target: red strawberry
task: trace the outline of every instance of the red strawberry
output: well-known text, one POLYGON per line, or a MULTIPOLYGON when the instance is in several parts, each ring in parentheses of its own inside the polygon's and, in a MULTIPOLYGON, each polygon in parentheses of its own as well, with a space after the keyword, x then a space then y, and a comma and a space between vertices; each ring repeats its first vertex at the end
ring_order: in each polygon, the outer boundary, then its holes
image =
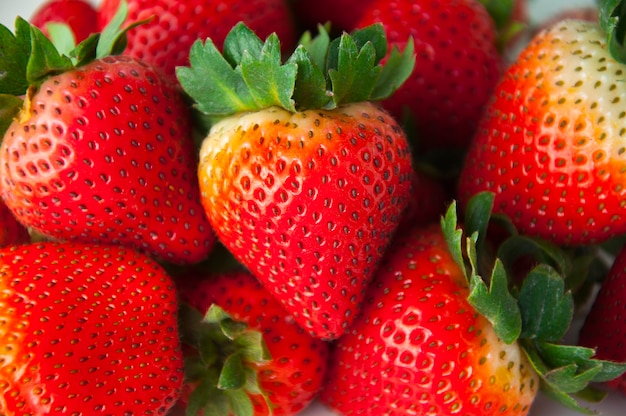
MULTIPOLYGON (((579 339, 580 344, 595 349, 598 357, 603 359, 626 362, 626 351, 624 347, 624 340, 626 336, 626 252, 626 246, 619 251, 608 274, 603 282, 581 329, 579 339)), ((626 374, 605 383, 610 387, 626 395, 626 374)))
POLYGON ((558 345, 559 341, 570 322, 573 313, 571 294, 563 292, 563 280, 543 265, 533 270, 515 298, 508 292, 506 278, 497 262, 494 267, 489 289, 473 267, 468 278, 462 268, 461 247, 453 204, 441 226, 414 227, 399 235, 390 248, 367 293, 363 308, 347 334, 336 340, 320 400, 343 415, 453 415, 524 415, 528 413, 540 387, 569 407, 583 409, 568 395, 576 389, 586 389, 591 382, 623 372, 626 367, 593 359, 586 348, 558 345))
MULTIPOLYGON (((236 23, 243 21, 261 36, 265 37, 275 32, 281 37, 287 47, 293 47, 297 39, 294 22, 286 0, 231 0, 227 2, 220 0, 128 0, 129 18, 132 22, 147 19, 153 19, 128 33, 128 45, 124 53, 160 68, 175 81, 175 67, 188 64, 189 49, 196 40, 211 37, 220 48, 227 33, 236 23)), ((99 24, 101 28, 110 22, 119 6, 120 0, 102 0, 99 9, 99 24)))
POLYGON ((30 241, 30 235, 27 229, 20 223, 17 220, 13 214, 6 205, 5 203, 0 200, 0 247, 5 247, 10 245, 26 243, 30 241))
POLYGON ((464 149, 469 143, 477 125, 478 120, 501 74, 502 59, 496 47, 497 33, 495 25, 487 10, 477 0, 457 0, 451 1, 429 0, 394 1, 376 0, 357 23, 356 27, 364 27, 373 23, 382 22, 389 37, 389 43, 402 47, 410 36, 414 38, 417 60, 413 73, 391 98, 383 102, 385 106, 399 121, 408 115, 417 128, 419 144, 424 149, 464 149))
POLYGON ((41 29, 48 36, 47 23, 63 23, 68 25, 72 29, 76 44, 82 41, 95 31, 98 14, 94 6, 86 0, 48 0, 36 9, 30 20, 31 23, 41 29))
MULTIPOLYGON (((40 75, 29 87, 22 107, 10 125, 0 148, 1 196, 20 222, 42 234, 56 238, 129 245, 175 263, 198 262, 206 257, 215 240, 199 200, 199 191, 195 173, 197 164, 191 133, 191 120, 187 106, 175 88, 163 81, 152 67, 126 56, 101 56, 89 63, 80 55, 76 66, 66 57, 53 53, 49 42, 36 28, 18 31, 17 46, 20 40, 19 34, 31 35, 49 54, 45 61, 38 54, 41 49, 34 49, 27 72, 40 75), (35 67, 42 62, 56 67, 35 67)), ((25 74, 12 74, 19 82, 25 74)), ((76 47, 82 54, 89 45, 76 47)))
POLYGON ((621 77, 626 67, 614 59, 607 46, 606 35, 595 23, 567 20, 537 35, 506 72, 494 95, 467 156, 458 187, 462 203, 478 192, 488 190, 496 193, 496 210, 509 216, 521 233, 539 236, 559 244, 572 245, 593 244, 626 232, 626 162, 623 157, 622 137, 626 132, 626 120, 622 115, 621 77))
POLYGON ((428 224, 437 221, 445 211, 449 202, 447 190, 442 180, 434 177, 416 168, 411 185, 411 189, 408 206, 399 229, 410 228, 414 225, 419 224, 428 224))
MULTIPOLYGON (((247 398, 238 393, 243 389, 239 386, 222 390, 222 394, 244 401, 254 409, 254 415, 295 415, 309 405, 316 396, 321 386, 327 363, 328 346, 325 342, 312 337, 297 325, 277 300, 259 282, 255 277, 245 271, 233 271, 214 275, 203 274, 194 284, 181 283, 181 298, 196 310, 199 317, 210 311, 223 310, 222 323, 231 320, 247 327, 238 339, 216 340, 219 350, 214 357, 216 361, 210 366, 188 378, 182 400, 190 406, 197 405, 200 400, 209 407, 219 399, 214 388, 218 383, 215 371, 227 368, 226 359, 243 352, 241 348, 253 345, 261 349, 266 348, 269 356, 260 357, 244 356, 243 360, 246 370, 255 373, 260 391, 250 391, 250 386, 246 387, 247 398), (263 338, 254 338, 250 333, 258 333, 263 338), (244 337, 250 340, 241 344, 244 337)), ((187 361, 200 365, 198 351, 208 341, 198 338, 195 353, 187 352, 187 361)), ((243 415, 249 413, 238 413, 231 409, 231 414, 243 415)), ((212 326, 205 322, 204 327, 208 330, 212 326)), ((194 364, 187 367, 198 369, 194 364)), ((190 414, 202 414, 197 411, 190 414)), ((219 414, 229 414, 225 411, 219 414)))
POLYGON ((378 94, 388 95, 409 72, 413 63, 410 47, 402 55, 396 51, 390 65, 381 70, 379 62, 387 50, 380 24, 352 36, 346 34, 332 43, 323 35, 312 41, 311 52, 303 45, 282 65, 277 36, 270 36, 264 43, 244 25, 237 25, 227 38, 224 47, 226 55, 239 59, 231 65, 219 54, 211 41, 196 43, 190 53, 191 66, 178 69, 180 83, 196 102, 200 111, 222 117, 213 126, 200 151, 199 181, 205 210, 221 242, 273 292, 302 326, 316 336, 327 339, 337 338, 348 328, 358 308, 365 289, 406 207, 412 169, 410 153, 403 131, 393 118, 370 100, 378 94))
POLYGON ((0 249, 0 343, 2 350, 0 361, 0 415, 59 415, 63 414, 116 415, 165 415, 176 401, 183 379, 183 366, 177 327, 177 300, 174 284, 159 265, 149 258, 128 248, 71 243, 41 243, 0 249))

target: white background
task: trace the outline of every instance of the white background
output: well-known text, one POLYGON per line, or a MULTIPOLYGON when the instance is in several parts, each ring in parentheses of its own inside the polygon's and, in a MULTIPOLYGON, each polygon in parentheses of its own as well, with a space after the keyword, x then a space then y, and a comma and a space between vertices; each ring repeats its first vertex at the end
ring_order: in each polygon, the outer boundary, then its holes
MULTIPOLYGON (((0 0, 0 22, 13 31, 15 18, 18 15, 26 19, 30 18, 35 9, 41 4, 43 0, 0 0)), ((533 23, 549 18, 565 7, 572 7, 593 4, 593 0, 529 0, 529 10, 533 23)), ((530 413, 530 416, 575 416, 580 414, 565 409, 559 405, 539 396, 530 413)), ((614 393, 601 403, 591 405, 594 409, 599 410, 604 416, 620 416, 626 414, 626 399, 614 393)), ((334 414, 319 404, 314 404, 300 416, 330 416, 334 414)), ((94 4, 98 4, 98 0, 90 0, 94 4)))

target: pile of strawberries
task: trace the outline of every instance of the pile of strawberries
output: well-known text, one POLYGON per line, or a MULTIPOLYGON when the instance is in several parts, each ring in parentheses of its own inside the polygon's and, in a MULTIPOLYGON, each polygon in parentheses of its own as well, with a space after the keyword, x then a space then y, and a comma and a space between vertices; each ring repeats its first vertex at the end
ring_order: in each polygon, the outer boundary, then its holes
POLYGON ((625 2, 603 1, 582 19, 552 20, 514 55, 524 37, 526 16, 524 1, 434 0, 250 0, 246 1, 102 0, 96 9, 84 0, 50 0, 28 21, 18 16, 13 30, 0 26, 0 288, 0 415, 295 415, 317 400, 340 415, 527 415, 539 391, 581 413, 610 389, 626 395, 626 247, 626 92, 621 79, 626 74, 625 2), (576 346, 563 343, 574 316, 589 309, 576 346))

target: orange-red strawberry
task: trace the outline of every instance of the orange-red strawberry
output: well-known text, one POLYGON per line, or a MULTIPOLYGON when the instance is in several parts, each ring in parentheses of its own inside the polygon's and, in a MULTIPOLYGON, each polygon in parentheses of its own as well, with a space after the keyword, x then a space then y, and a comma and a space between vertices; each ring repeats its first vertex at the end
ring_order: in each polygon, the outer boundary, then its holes
POLYGON ((399 121, 408 118, 416 127, 419 145, 423 149, 444 149, 448 152, 462 150, 467 147, 476 128, 478 121, 501 74, 502 62, 496 43, 498 33, 494 22, 484 6, 476 0, 456 0, 452 1, 426 0, 396 1, 378 0, 371 4, 355 26, 362 27, 381 21, 388 35, 390 44, 397 45, 402 48, 410 36, 414 38, 417 61, 413 73, 394 95, 382 103, 399 121))
POLYGON ((453 204, 441 224, 413 227, 397 236, 367 292, 363 308, 347 334, 334 343, 321 400, 342 415, 476 415, 527 415, 540 388, 569 407, 582 409, 568 394, 588 388, 591 382, 618 376, 626 367, 592 358, 593 351, 587 348, 560 345, 559 341, 570 323, 573 311, 571 294, 563 292, 563 280, 544 265, 531 270, 515 298, 509 291, 499 262, 495 263, 488 287, 476 271, 476 246, 467 243, 472 272, 466 274, 453 204))
POLYGON ((394 118, 370 100, 388 96, 410 71, 413 61, 410 47, 402 55, 396 50, 384 68, 378 63, 386 54, 387 47, 381 25, 373 26, 352 36, 346 34, 332 42, 323 34, 311 41, 310 47, 301 46, 282 64, 278 38, 273 34, 264 43, 242 24, 235 27, 226 39, 223 58, 211 40, 196 43, 190 52, 191 67, 179 67, 178 76, 183 87, 196 100, 199 111, 222 117, 212 127, 202 145, 198 172, 202 199, 208 218, 222 243, 265 284, 304 328, 319 337, 329 339, 336 338, 346 331, 355 315, 366 287, 379 262, 407 204, 412 170, 410 151, 404 133, 394 118))
POLYGON ((478 191, 489 190, 496 194, 496 210, 508 215, 521 233, 540 236, 558 244, 577 245, 597 243, 626 232, 626 161, 624 157, 626 126, 623 109, 622 76, 626 69, 610 52, 611 45, 607 45, 607 34, 595 23, 566 19, 537 35, 506 72, 496 90, 467 156, 458 187, 462 204, 478 191))
MULTIPOLYGON (((300 412, 313 401, 321 387, 327 364, 328 344, 311 336, 295 323, 280 303, 248 271, 230 271, 219 273, 205 273, 198 276, 186 276, 179 286, 181 299, 194 309, 197 322, 188 322, 196 331, 190 339, 194 340, 185 354, 189 370, 181 401, 187 405, 187 412, 193 406, 209 409, 224 396, 237 400, 239 407, 231 406, 230 413, 240 416, 250 415, 294 415, 300 412), (236 384, 216 390, 215 388, 229 368, 228 360, 237 356, 244 366, 236 375, 241 376, 247 372, 254 374, 257 381, 253 386, 236 384), (235 337, 225 339, 214 336, 210 338, 218 347, 211 356, 202 355, 202 349, 207 348, 208 340, 200 335, 221 324, 224 331, 235 322, 243 328, 235 337), (198 322, 205 315, 204 324, 198 322), (186 283, 191 278, 195 283, 186 283)), ((228 406, 220 414, 229 415, 228 406)), ((191 414, 201 414, 194 410, 191 414)))
MULTIPOLYGON (((277 33, 288 48, 293 47, 297 40, 295 24, 286 0, 189 0, 128 0, 129 18, 133 21, 152 19, 128 33, 128 45, 124 53, 162 69, 166 75, 175 81, 175 67, 188 64, 189 49, 197 39, 203 40, 210 36, 220 48, 226 35, 236 23, 244 22, 263 38, 273 33, 277 33)), ((98 22, 101 28, 108 24, 118 8, 120 0, 103 0, 99 7, 98 22)))
POLYGON ((177 400, 183 380, 183 363, 177 326, 177 299, 174 283, 159 265, 148 257, 129 248, 72 243, 39 243, 3 248, 0 252, 0 379, 0 414, 20 416, 33 415, 165 415, 177 400))
POLYGON ((129 245, 174 263, 198 262, 206 257, 215 240, 200 203, 196 174, 197 160, 192 139, 191 118, 186 104, 175 87, 162 80, 154 68, 127 56, 107 55, 117 47, 117 42, 109 35, 100 37, 101 42, 96 45, 92 37, 76 47, 74 59, 58 53, 43 34, 23 21, 18 21, 17 37, 6 39, 4 47, 18 51, 28 39, 35 46, 21 63, 5 62, 8 76, 0 86, 0 91, 17 95, 26 94, 5 134, 0 151, 1 197, 21 223, 40 233, 57 239, 112 243, 129 245))
POLYGON ((49 35, 47 27, 48 23, 59 23, 68 25, 72 32, 76 43, 80 42, 96 31, 96 25, 98 14, 93 4, 85 0, 48 0, 39 6, 35 11, 30 20, 31 23, 39 28, 45 33, 49 35))

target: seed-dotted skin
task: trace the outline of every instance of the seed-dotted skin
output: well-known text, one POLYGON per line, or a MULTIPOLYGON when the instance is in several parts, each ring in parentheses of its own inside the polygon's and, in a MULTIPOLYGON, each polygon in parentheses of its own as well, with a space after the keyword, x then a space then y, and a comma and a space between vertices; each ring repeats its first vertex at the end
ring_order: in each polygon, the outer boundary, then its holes
POLYGON ((89 245, 74 243, 42 243, 7 248, 0 251, 0 414, 20 416, 33 415, 164 415, 174 405, 183 380, 182 360, 177 329, 177 301, 173 283, 160 266, 149 258, 128 248, 89 245))
POLYGON ((508 215, 521 232, 540 236, 561 244, 593 244, 626 232, 626 112, 624 108, 626 93, 622 85, 626 68, 612 59, 606 48, 605 38, 596 25, 588 22, 565 21, 538 35, 508 70, 499 86, 470 149, 460 178, 459 198, 464 205, 473 194, 486 189, 495 193, 495 209, 508 215))
POLYGON ((343 333, 353 319, 367 285, 378 264, 407 204, 412 170, 408 144, 398 124, 384 111, 369 102, 349 105, 332 111, 309 111, 292 113, 276 108, 229 118, 215 125, 201 147, 199 173, 201 196, 208 218, 220 239, 284 304, 302 326, 322 338, 335 338, 343 333))
POLYGON ((174 89, 161 81, 153 69, 128 57, 118 56, 103 59, 47 80, 27 101, 24 109, 8 129, 0 148, 1 196, 21 223, 53 238, 129 245, 175 263, 198 262, 206 257, 214 242, 214 237, 200 203, 196 174, 197 164, 191 136, 190 118, 185 105, 174 89))
POLYGON ((450 415, 484 416, 495 415, 526 415, 538 391, 539 379, 517 343, 508 345, 498 338, 489 322, 467 302, 468 286, 464 276, 450 255, 439 224, 421 229, 414 227, 393 243, 367 293, 362 311, 347 334, 337 340, 332 351, 325 384, 320 400, 343 415, 429 415, 433 416, 450 415))

